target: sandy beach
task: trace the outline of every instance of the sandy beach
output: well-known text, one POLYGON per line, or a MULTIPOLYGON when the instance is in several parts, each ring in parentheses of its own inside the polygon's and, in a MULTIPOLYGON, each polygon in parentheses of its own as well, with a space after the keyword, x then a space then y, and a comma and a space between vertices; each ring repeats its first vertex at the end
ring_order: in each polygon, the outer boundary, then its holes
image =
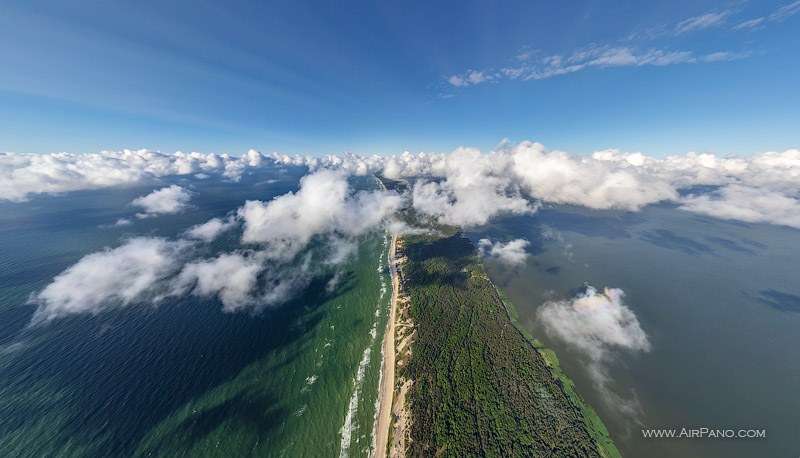
POLYGON ((376 447, 373 453, 373 457, 385 457, 387 448, 389 431, 392 421, 392 405, 395 380, 394 374, 395 368, 395 329, 396 311, 399 287, 399 280, 395 258, 396 254, 397 235, 393 234, 389 254, 389 264, 392 280, 392 294, 389 318, 383 344, 383 351, 384 357, 382 367, 382 373, 380 391, 381 402, 380 402, 376 432, 376 447))

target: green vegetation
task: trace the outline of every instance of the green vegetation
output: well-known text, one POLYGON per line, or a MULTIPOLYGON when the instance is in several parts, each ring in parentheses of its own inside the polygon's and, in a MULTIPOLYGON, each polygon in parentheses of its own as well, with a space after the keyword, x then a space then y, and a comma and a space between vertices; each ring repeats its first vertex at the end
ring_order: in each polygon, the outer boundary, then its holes
POLYGON ((602 456, 609 458, 621 456, 604 424, 593 408, 583 401, 574 389, 574 383, 561 370, 558 359, 554 351, 545 347, 539 340, 534 338, 530 333, 518 324, 518 314, 514 306, 502 290, 495 286, 496 291, 504 304, 508 317, 520 333, 539 353, 552 372, 553 377, 561 381, 564 393, 568 396, 574 407, 580 410, 587 430, 596 443, 602 456))
POLYGON ((515 324, 516 312, 511 304, 489 280, 471 242, 456 228, 438 227, 440 235, 404 236, 402 254, 408 258, 402 273, 404 294, 410 297, 410 312, 417 332, 411 359, 406 369, 415 383, 410 396, 412 419, 409 456, 499 456, 618 457, 618 452, 601 420, 576 394, 572 382, 561 372, 554 354, 515 324))

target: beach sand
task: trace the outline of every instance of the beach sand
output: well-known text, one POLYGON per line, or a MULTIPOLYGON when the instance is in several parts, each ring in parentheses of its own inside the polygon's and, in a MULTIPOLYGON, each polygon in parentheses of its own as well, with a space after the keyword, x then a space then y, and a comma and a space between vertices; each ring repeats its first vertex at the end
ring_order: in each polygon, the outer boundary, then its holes
POLYGON ((392 405, 395 381, 395 326, 397 301, 399 288, 399 280, 395 258, 396 254, 397 235, 393 235, 389 255, 389 263, 392 280, 392 294, 389 318, 383 344, 383 358, 380 392, 381 401, 379 407, 378 419, 376 431, 376 447, 373 451, 373 457, 382 457, 386 456, 389 432, 392 421, 392 405))

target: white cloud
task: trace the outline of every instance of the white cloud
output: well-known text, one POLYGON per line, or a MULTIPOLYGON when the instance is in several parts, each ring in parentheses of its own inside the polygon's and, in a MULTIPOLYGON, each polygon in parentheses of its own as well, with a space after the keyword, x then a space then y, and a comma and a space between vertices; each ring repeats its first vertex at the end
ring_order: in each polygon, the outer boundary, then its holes
MULTIPOLYGON (((262 243, 273 257, 292 256, 315 236, 333 233, 350 238, 383 223, 398 208, 406 204, 444 223, 466 226, 480 225, 499 215, 535 212, 540 202, 573 204, 598 209, 619 209, 633 211, 660 201, 690 202, 679 199, 677 190, 698 185, 738 185, 779 194, 788 207, 798 197, 797 184, 800 180, 800 149, 760 153, 745 157, 730 157, 693 153, 659 159, 638 152, 624 153, 617 150, 598 151, 589 156, 579 156, 556 150, 549 150, 539 143, 523 142, 515 145, 504 141, 493 152, 485 153, 473 148, 459 148, 451 153, 405 153, 391 157, 345 155, 317 157, 286 156, 275 153, 265 157, 253 151, 246 156, 226 159, 243 167, 262 166, 264 162, 305 166, 314 172, 303 179, 300 191, 275 198, 271 202, 251 201, 238 210, 237 217, 244 225, 244 243, 262 243), (390 192, 352 192, 347 183, 347 176, 380 174, 393 179, 407 179, 412 183, 403 197, 390 192)), ((119 175, 126 176, 132 169, 150 177, 166 173, 184 173, 206 169, 223 173, 225 157, 210 155, 163 155, 159 153, 127 152, 119 158, 110 153, 81 157, 68 155, 66 160, 45 155, 44 163, 72 164, 84 171, 116 161, 120 168, 119 175)), ((176 185, 137 200, 151 210, 161 212, 174 211, 186 204, 186 191, 176 185)), ((3 173, 22 183, 19 177, 32 173, 30 159, 5 155, 0 162, 3 173), (9 157, 19 163, 9 168, 9 157)), ((229 219, 190 229, 188 235, 201 240, 212 238, 220 230, 232 227, 229 219)), ((597 50, 589 49, 573 58, 561 60, 564 65, 596 55, 597 50)), ((706 201, 697 201, 694 205, 723 206, 726 199, 709 197, 706 201)), ((87 184, 80 177, 77 184, 67 186, 62 179, 56 180, 61 190, 79 188, 87 184)), ((780 224, 788 218, 763 215, 759 220, 780 224)), ((737 56, 721 53, 707 59, 729 59, 737 56)), ((7 187, 26 195, 25 191, 0 181, 0 188, 7 187)), ((112 170, 102 169, 109 178, 118 174, 112 170)))
POLYGON ((754 18, 740 23, 733 27, 734 30, 753 29, 762 28, 768 20, 769 21, 775 23, 783 21, 791 17, 800 12, 800 0, 788 4, 780 7, 766 17, 763 16, 754 18))
POLYGON ((208 242, 210 242, 217 238, 220 234, 233 228, 238 224, 234 217, 228 217, 224 219, 220 218, 213 218, 206 222, 192 227, 186 231, 186 235, 191 238, 208 242))
MULTIPOLYGON (((628 38, 614 42, 594 43, 562 53, 550 53, 525 46, 501 66, 477 70, 471 69, 445 78, 450 85, 463 88, 490 81, 498 81, 506 79, 541 80, 596 68, 622 67, 663 66, 682 64, 711 63, 750 57, 753 53, 742 51, 722 51, 709 54, 702 53, 695 49, 673 49, 675 45, 686 45, 676 41, 680 35, 717 27, 725 24, 735 11, 729 9, 710 12, 686 19, 676 24, 657 26, 630 34, 628 38), (662 39, 651 47, 646 44, 657 38, 662 39)), ((774 22, 800 12, 800 0, 777 10, 768 18, 774 22)), ((761 17, 738 24, 735 29, 752 28, 763 22, 766 18, 761 17)))
POLYGON ((350 153, 345 152, 341 156, 335 155, 326 155, 321 157, 311 156, 301 156, 299 155, 291 156, 278 153, 271 153, 266 156, 276 164, 300 166, 305 166, 314 171, 324 168, 342 170, 354 175, 364 176, 380 170, 384 157, 375 155, 365 157, 350 153))
POLYGON ((546 302, 537 312, 537 318, 544 325, 547 332, 577 348, 592 360, 603 360, 614 350, 621 349, 635 351, 649 351, 650 344, 647 336, 641 327, 633 311, 623 304, 624 292, 616 288, 606 288, 603 292, 599 292, 593 287, 587 285, 585 292, 570 300, 546 302))
POLYGON ((402 197, 393 192, 381 191, 350 193, 345 172, 323 169, 301 178, 300 189, 295 193, 287 193, 268 202, 248 201, 238 211, 238 216, 244 223, 243 242, 261 244, 270 257, 280 259, 291 258, 307 245, 315 235, 335 233, 348 236, 359 235, 379 225, 402 205, 402 197))
POLYGON ((515 239, 506 243, 498 242, 493 242, 490 238, 479 239, 477 246, 479 257, 494 259, 510 266, 518 266, 526 263, 528 255, 526 249, 529 243, 526 239, 515 239))
POLYGON ((323 264, 332 265, 338 265, 343 263, 357 252, 358 246, 356 242, 353 239, 330 234, 325 241, 326 245, 326 256, 323 264))
POLYGON ((149 194, 134 199, 130 204, 143 208, 145 213, 136 215, 141 218, 170 214, 180 213, 186 208, 191 197, 191 193, 183 187, 173 184, 171 186, 155 190, 149 194))
POLYGON ((759 187, 789 195, 798 193, 796 184, 800 178, 800 149, 792 149, 781 152, 764 152, 745 157, 722 157, 707 153, 691 153, 681 156, 672 156, 662 159, 657 159, 637 153, 621 153, 616 150, 609 150, 593 153, 592 158, 600 161, 613 162, 624 168, 634 167, 642 173, 647 173, 667 182, 677 189, 700 185, 715 185, 740 184, 744 186, 759 187))
POLYGON ((782 21, 800 12, 800 0, 796 1, 778 8, 773 13, 768 16, 768 19, 774 22, 782 21))
POLYGON ((535 212, 537 207, 522 196, 517 185, 511 178, 511 163, 507 154, 482 154, 479 150, 472 148, 460 148, 448 155, 404 155, 400 157, 387 159, 384 163, 384 175, 391 177, 421 176, 415 183, 411 193, 411 202, 414 208, 424 214, 432 216, 442 223, 465 226, 472 226, 484 224, 491 218, 500 214, 519 214, 535 212))
POLYGON ((34 154, 0 153, 0 199, 16 201, 24 200, 35 194, 53 194, 81 190, 130 185, 153 181, 164 176, 217 173, 230 180, 238 180, 247 168, 262 167, 265 157, 253 149, 241 156, 177 152, 173 154, 166 154, 145 150, 124 150, 117 152, 111 151, 89 154, 70 154, 66 153, 34 154))
POLYGON ((704 62, 714 62, 729 61, 738 60, 750 57, 753 54, 750 52, 716 52, 714 53, 708 54, 700 57, 700 60, 704 62))
POLYGON ((763 24, 766 18, 762 17, 758 17, 753 19, 742 22, 732 28, 736 30, 747 29, 753 29, 763 24))
POLYGON ((430 228, 422 227, 415 227, 411 226, 404 222, 399 220, 390 220, 387 226, 388 231, 392 234, 403 235, 419 235, 430 234, 435 233, 430 228))
POLYGON ((651 348, 648 336, 641 327, 635 313, 623 303, 624 293, 620 288, 606 288, 602 293, 587 284, 585 292, 571 299, 545 302, 537 311, 537 319, 544 327, 547 333, 563 341, 577 350, 589 361, 586 368, 606 402, 613 408, 627 415, 635 415, 639 407, 635 399, 625 399, 614 392, 610 387, 609 366, 618 351, 636 352, 641 351, 648 352, 651 348))
MULTIPOLYGON (((226 311, 261 308, 286 301, 301 287, 309 282, 313 265, 342 263, 356 248, 355 237, 380 226, 403 204, 403 197, 388 191, 352 192, 348 185, 348 172, 322 169, 302 178, 299 192, 286 194, 267 202, 251 201, 239 209, 238 216, 245 224, 243 242, 260 244, 257 249, 222 254, 212 259, 197 259, 184 264, 192 242, 187 240, 169 241, 158 238, 136 238, 119 247, 88 255, 56 277, 50 285, 32 299, 39 306, 32 322, 37 323, 75 313, 96 313, 107 308, 147 299, 155 303, 166 297, 187 294, 219 298, 226 311), (321 249, 306 253, 302 260, 289 262, 318 235, 321 249)), ((152 214, 172 213, 185 205, 188 196, 181 187, 163 188, 136 201, 152 214)), ((232 216, 225 219, 216 218, 186 230, 186 236, 208 242, 240 222, 232 216)))
POLYGON ((648 48, 644 49, 628 46, 594 45, 584 48, 578 49, 567 55, 538 53, 532 54, 523 62, 512 62, 498 70, 485 70, 478 72, 471 70, 463 74, 454 75, 448 78, 449 84, 459 87, 465 87, 492 80, 508 79, 541 80, 594 68, 615 67, 665 66, 669 65, 694 63, 699 62, 692 51, 648 48))
POLYGON ((180 274, 173 283, 171 295, 182 295, 189 291, 198 296, 210 296, 217 295, 224 306, 225 311, 235 311, 259 303, 254 293, 257 288, 258 274, 264 270, 263 259, 257 255, 248 256, 238 253, 229 253, 210 260, 200 260, 189 263, 184 266, 180 274))
POLYGON ((458 87, 464 87, 469 86, 469 82, 464 78, 458 75, 454 75, 448 78, 448 82, 452 85, 458 87))
POLYGON ((53 279, 53 281, 32 299, 38 306, 33 318, 32 323, 44 322, 71 314, 86 313, 95 314, 109 307, 129 304, 149 292, 152 293, 157 284, 166 278, 178 268, 178 260, 182 251, 188 246, 184 241, 173 242, 158 238, 133 238, 120 247, 105 250, 87 255, 53 279))
POLYGON ((537 143, 523 142, 513 149, 514 172, 522 184, 534 196, 547 202, 575 204, 597 209, 613 209, 638 210, 642 206, 677 197, 676 191, 669 183, 657 176, 634 166, 618 164, 613 166, 606 162, 592 158, 574 156, 558 151, 547 152, 542 145, 537 143))
POLYGON ((449 154, 403 154, 386 158, 382 161, 382 173, 389 178, 414 180, 409 197, 414 208, 443 222, 467 226, 482 224, 499 214, 534 212, 538 201, 572 204, 598 209, 617 209, 636 211, 647 205, 663 201, 680 201, 678 190, 699 185, 713 185, 722 186, 732 184, 766 189, 792 199, 797 197, 797 184, 800 180, 800 150, 758 153, 747 157, 724 157, 706 153, 692 153, 660 159, 647 156, 639 152, 623 153, 617 150, 598 151, 589 156, 572 155, 562 151, 549 151, 540 143, 522 142, 516 145, 505 142, 487 155, 473 148, 460 148, 449 154))
POLYGON ((329 294, 333 294, 337 290, 341 283, 343 275, 343 271, 337 271, 330 279, 326 284, 326 292, 329 294))
POLYGON ((675 29, 675 34, 682 34, 705 29, 723 24, 732 12, 727 10, 722 11, 714 11, 690 18, 678 23, 675 29))
POLYGON ((499 188, 489 188, 483 189, 478 185, 455 186, 450 182, 428 182, 421 180, 415 183, 412 195, 413 207, 420 212, 435 217, 440 223, 470 227, 485 224, 491 218, 499 214, 508 213, 518 214, 535 212, 536 207, 531 206, 524 198, 517 195, 507 195, 499 188))
POLYGON ((478 84, 489 81, 494 78, 490 75, 488 75, 481 71, 470 70, 461 75, 453 75, 446 80, 452 85, 458 87, 465 87, 478 84))
POLYGON ((680 199, 680 209, 688 211, 707 215, 721 219, 727 219, 757 223, 766 223, 787 226, 800 229, 800 200, 767 189, 737 185, 728 185, 711 195, 690 195, 680 199))
MULTIPOLYGON (((132 239, 120 247, 88 255, 58 276, 32 299, 38 306, 34 321, 41 322, 72 313, 92 313, 147 297, 156 298, 171 284, 173 290, 207 296, 218 295, 228 311, 282 302, 310 278, 311 265, 340 264, 355 251, 355 237, 382 226, 396 232, 421 232, 420 228, 409 228, 391 217, 398 209, 409 206, 442 222, 466 226, 483 224, 500 214, 534 213, 540 201, 579 205, 591 208, 634 210, 661 201, 677 202, 681 209, 720 218, 784 225, 800 229, 800 203, 797 186, 800 181, 800 149, 759 153, 744 158, 692 153, 659 159, 637 152, 599 151, 587 157, 549 150, 539 143, 524 142, 514 145, 504 140, 493 152, 483 153, 473 148, 460 148, 449 154, 404 154, 388 157, 362 157, 352 154, 315 158, 269 155, 277 164, 296 163, 315 170, 301 179, 299 191, 279 196, 268 202, 249 201, 228 219, 216 218, 188 229, 185 236, 208 242, 241 222, 243 227, 242 243, 251 244, 252 251, 227 253, 210 260, 194 260, 183 266, 192 242, 147 238, 132 239), (385 191, 353 191, 347 182, 351 174, 381 173, 392 179, 407 179, 413 185, 403 194, 385 191), (679 196, 678 190, 702 185, 719 187, 716 191, 679 196), (323 248, 299 261, 297 257, 315 239, 323 248)), ((186 191, 175 185, 141 198, 144 207, 154 213, 174 212, 188 202, 186 191)), ((524 260, 524 239, 504 244, 481 241, 481 254, 514 263, 524 260)), ((155 154, 153 163, 137 166, 138 171, 158 168, 162 162, 175 163, 155 154)), ((245 165, 259 164, 260 153, 238 162, 245 165)), ((562 241, 566 256, 571 257, 568 244, 562 241)), ((613 293, 605 293, 604 297, 614 302, 613 293)), ((30 165, 23 161, 19 166, 26 170, 30 165)))

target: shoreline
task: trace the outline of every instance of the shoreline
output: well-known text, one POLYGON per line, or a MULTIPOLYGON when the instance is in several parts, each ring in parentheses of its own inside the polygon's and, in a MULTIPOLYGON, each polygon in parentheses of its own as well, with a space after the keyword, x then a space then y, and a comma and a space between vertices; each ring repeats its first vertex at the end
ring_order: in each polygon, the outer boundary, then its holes
POLYGON ((381 385, 379 389, 380 402, 378 412, 376 432, 376 445, 372 453, 372 457, 385 457, 388 445, 389 430, 391 426, 392 412, 392 404, 394 392, 395 376, 395 329, 396 311, 399 288, 399 279, 395 260, 396 254, 397 235, 393 233, 389 253, 389 265, 392 281, 392 293, 390 309, 390 315, 387 322, 383 345, 383 360, 381 370, 381 385))

